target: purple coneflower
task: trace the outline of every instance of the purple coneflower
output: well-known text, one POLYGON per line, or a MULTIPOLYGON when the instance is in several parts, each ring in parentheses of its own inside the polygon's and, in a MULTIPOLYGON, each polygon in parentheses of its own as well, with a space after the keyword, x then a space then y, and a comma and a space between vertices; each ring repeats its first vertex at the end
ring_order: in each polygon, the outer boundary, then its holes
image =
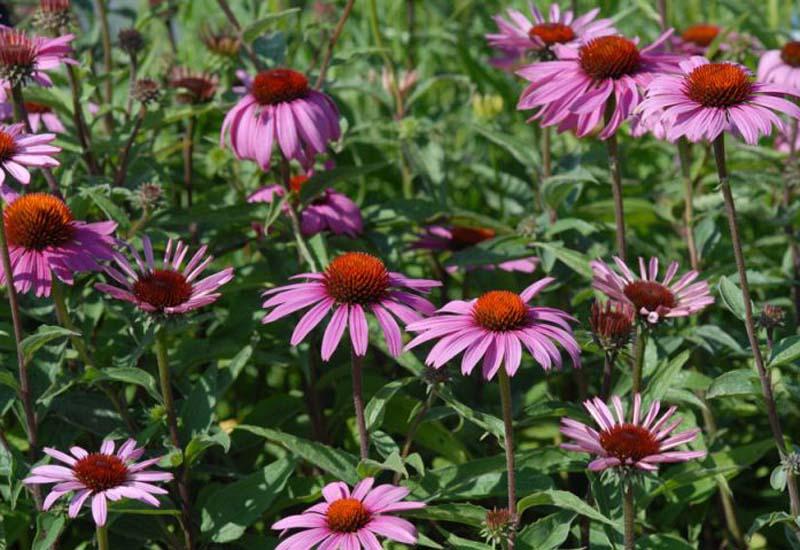
POLYGON ((589 40, 581 46, 559 44, 555 49, 558 60, 535 63, 520 70, 516 73, 531 82, 519 99, 518 110, 539 109, 531 120, 537 119, 543 127, 557 125, 559 132, 573 129, 580 138, 587 135, 603 123, 604 113, 607 119, 598 137, 605 139, 611 137, 622 123, 627 120, 641 101, 642 93, 639 89, 646 87, 657 74, 674 69, 678 57, 661 51, 661 44, 670 37, 671 31, 663 34, 650 46, 640 49, 636 41, 620 36, 603 36, 589 40), (609 101, 614 110, 607 113, 609 101))
POLYGON ((610 468, 634 467, 646 471, 656 471, 660 463, 682 462, 705 457, 706 450, 691 451, 676 451, 672 449, 696 439, 701 430, 695 428, 669 436, 682 422, 680 416, 669 422, 678 407, 672 406, 659 419, 660 401, 653 401, 646 415, 641 419, 641 396, 637 393, 634 397, 630 421, 626 421, 621 400, 618 395, 611 398, 615 416, 603 401, 597 397, 587 400, 583 404, 598 426, 600 431, 569 418, 562 418, 561 432, 573 440, 560 446, 567 450, 586 453, 598 456, 588 465, 591 471, 600 471, 610 468))
POLYGON ((224 147, 226 134, 230 133, 230 144, 237 158, 256 161, 263 170, 269 170, 273 146, 276 141, 284 158, 296 160, 306 168, 311 167, 317 154, 323 153, 328 143, 339 139, 341 133, 339 123, 339 112, 333 100, 325 94, 310 88, 307 78, 299 72, 289 69, 273 69, 258 73, 247 88, 247 93, 228 113, 223 122, 219 141, 224 147))
POLYGON ((210 304, 217 300, 220 296, 218 289, 233 279, 233 268, 229 267, 197 281, 200 275, 212 262, 214 256, 206 255, 208 247, 203 245, 182 268, 182 264, 189 250, 189 245, 169 238, 164 255, 163 263, 159 266, 155 261, 153 248, 149 237, 143 237, 142 242, 144 255, 144 260, 130 243, 126 245, 135 261, 134 267, 123 254, 115 253, 114 258, 119 270, 107 265, 105 269, 106 273, 119 283, 122 287, 101 283, 96 285, 97 289, 117 299, 133 303, 144 312, 171 315, 183 314, 210 304))
MULTIPOLYGON (((24 101, 25 109, 28 115, 28 122, 33 133, 37 133, 43 125, 49 132, 58 133, 65 133, 66 129, 57 115, 50 106, 41 103, 30 101, 24 101)), ((12 102, 10 92, 6 89, 0 86, 0 120, 12 121, 14 115, 12 102)))
POLYGON ((762 55, 759 61, 757 75, 757 79, 762 82, 773 83, 791 87, 796 89, 800 89, 800 41, 789 41, 779 50, 769 50, 762 55))
POLYGON ((673 35, 670 42, 673 50, 685 55, 705 55, 708 48, 720 33, 722 29, 717 25, 706 23, 699 23, 688 26, 679 34, 673 35))
POLYGON ((156 507, 160 506, 159 500, 153 495, 165 495, 167 491, 152 483, 172 480, 172 473, 148 469, 162 459, 158 457, 138 462, 144 453, 144 448, 136 448, 136 440, 128 439, 114 454, 115 444, 110 440, 104 441, 98 453, 90 453, 79 446, 70 447, 70 455, 51 448, 43 448, 46 454, 68 466, 50 465, 33 467, 30 476, 23 480, 25 484, 55 484, 44 501, 43 509, 47 510, 60 498, 68 493, 73 493, 68 510, 69 517, 75 518, 84 504, 91 496, 91 506, 94 522, 99 526, 105 525, 107 520, 107 501, 118 501, 122 499, 134 499, 156 507))
POLYGON ((22 83, 31 78, 35 80, 42 86, 52 86, 52 82, 45 71, 57 68, 61 63, 78 64, 75 60, 68 57, 72 52, 70 44, 75 35, 69 34, 53 38, 48 38, 37 36, 31 37, 22 31, 0 24, 0 85, 12 87, 22 83))
POLYGON ((203 71, 197 71, 184 67, 174 67, 171 72, 169 78, 169 86, 177 90, 177 98, 179 102, 190 104, 200 104, 210 102, 216 94, 219 83, 219 76, 203 71))
MULTIPOLYGON (((85 271, 98 271, 103 269, 97 261, 112 259, 114 240, 112 236, 118 224, 111 221, 88 223, 75 220, 70 209, 63 200, 52 195, 41 193, 31 193, 19 196, 7 192, 6 198, 10 203, 4 210, 4 221, 15 287, 19 293, 34 292, 36 296, 50 296, 53 275, 68 284, 72 284, 75 273, 85 271)), ((0 265, 0 282, 6 284, 7 278, 0 265)))
POLYGON ((325 501, 312 506, 302 513, 284 518, 272 525, 272 529, 283 531, 296 528, 303 529, 284 540, 277 546, 276 550, 346 549, 351 550, 378 550, 382 547, 376 536, 384 537, 403 544, 415 545, 417 540, 415 527, 407 520, 392 515, 397 512, 424 508, 426 503, 402 500, 409 495, 409 489, 388 484, 373 487, 374 479, 370 477, 362 480, 351 490, 344 482, 335 482, 327 485, 321 490, 325 501))
POLYGON ((268 290, 263 294, 267 298, 262 307, 272 310, 263 319, 262 323, 271 323, 304 308, 313 306, 297 324, 290 340, 291 345, 297 345, 332 311, 332 316, 324 332, 321 351, 323 360, 327 361, 333 355, 347 327, 349 332, 354 354, 358 356, 365 356, 368 344, 368 330, 366 313, 371 312, 376 318, 382 330, 391 354, 395 356, 400 354, 402 346, 401 332, 393 315, 405 323, 410 323, 434 312, 435 307, 417 293, 426 293, 432 288, 442 285, 438 281, 408 278, 399 273, 388 271, 381 260, 369 254, 358 252, 348 252, 337 257, 329 264, 324 273, 307 273, 293 276, 309 280, 268 290))
MULTIPOLYGON (((345 235, 351 238, 355 238, 363 232, 363 219, 359 207, 347 196, 328 187, 301 209, 300 214, 300 229, 304 236, 309 237, 327 230, 336 235, 345 235)), ((259 189, 249 196, 247 200, 251 203, 260 202, 270 203, 286 194, 285 188, 278 184, 272 184, 259 189)), ((300 192, 303 186, 310 178, 305 175, 296 175, 290 179, 291 197, 287 200, 294 200, 300 192)), ((284 203, 284 212, 290 207, 284 203)))
POLYGON ((479 298, 468 301, 452 300, 430 318, 411 323, 405 328, 409 331, 420 333, 406 346, 407 350, 431 340, 438 340, 428 355, 425 363, 438 369, 463 351, 461 366, 462 374, 469 375, 477 363, 483 358, 483 376, 490 381, 504 363, 507 376, 514 376, 520 364, 523 344, 542 367, 547 371, 554 365, 560 368, 562 362, 561 355, 554 342, 563 347, 570 356, 575 367, 580 367, 580 349, 573 335, 570 323, 575 319, 559 309, 528 305, 529 301, 555 279, 547 277, 531 285, 520 294, 501 290, 489 291, 479 298))
POLYGON ((599 260, 592 261, 591 265, 594 275, 592 286, 605 294, 612 300, 632 305, 643 319, 653 325, 663 319, 688 316, 701 310, 714 302, 707 281, 692 282, 699 276, 699 272, 693 270, 686 273, 673 283, 680 264, 676 261, 670 264, 662 280, 658 282, 659 261, 653 256, 646 266, 643 258, 639 257, 640 277, 636 276, 619 257, 613 257, 621 275, 605 263, 599 260))
POLYGON ((59 162, 52 156, 59 152, 61 148, 49 144, 57 138, 53 133, 41 134, 24 134, 24 124, 13 124, 8 126, 0 125, 0 187, 5 186, 6 173, 23 184, 28 184, 31 178, 28 167, 44 168, 58 166, 59 162))
POLYGON ((705 140, 712 141, 727 131, 739 135, 749 144, 756 144, 761 135, 770 135, 772 125, 782 129, 783 123, 774 111, 783 112, 794 118, 800 118, 800 109, 792 102, 785 99, 785 95, 800 96, 800 90, 787 85, 754 81, 749 70, 743 66, 729 62, 713 63, 702 57, 695 56, 678 64, 683 74, 663 74, 654 79, 648 87, 647 96, 640 106, 642 117, 657 115, 667 128, 667 139, 672 141, 682 137, 694 142, 705 140))

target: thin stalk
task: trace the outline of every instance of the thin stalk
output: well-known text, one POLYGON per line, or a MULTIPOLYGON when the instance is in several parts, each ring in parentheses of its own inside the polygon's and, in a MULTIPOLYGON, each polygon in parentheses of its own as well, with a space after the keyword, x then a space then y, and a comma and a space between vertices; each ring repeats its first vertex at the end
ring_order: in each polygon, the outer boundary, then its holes
POLYGON ((236 30, 241 40, 242 47, 247 55, 253 63, 256 68, 260 71, 265 69, 265 67, 253 49, 251 45, 244 40, 242 34, 242 27, 226 0, 218 0, 219 5, 232 27, 236 30))
MULTIPOLYGON (((552 176, 552 127, 541 127, 542 135, 541 153, 542 155, 542 183, 548 178, 552 176)), ((555 223, 557 216, 555 208, 547 206, 550 223, 555 223)), ((538 201, 542 203, 541 206, 545 206, 544 203, 543 198, 539 197, 538 201)), ((537 187, 537 188, 541 194, 541 183, 537 187)))
MULTIPOLYGON (((734 200, 731 190, 725 157, 724 134, 721 134, 714 142, 714 150, 721 191, 723 195, 728 222, 745 310, 745 327, 760 381, 770 426, 776 445, 781 457, 786 455, 786 447, 771 383, 771 377, 766 369, 758 340, 752 308, 751 298, 734 200)), ((787 470, 787 485, 790 501, 791 515, 796 518, 800 513, 800 498, 794 474, 787 470)))
POLYGON ((634 501, 633 484, 629 479, 625 484, 623 491, 623 505, 624 527, 624 546, 625 550, 635 550, 635 520, 634 501))
POLYGON ((110 550, 107 526, 105 525, 99 526, 99 524, 96 528, 96 534, 98 550, 110 550))
MULTIPOLYGON (((38 428, 34 405, 30 390, 29 376, 26 359, 22 347, 22 341, 24 336, 17 292, 15 287, 4 222, 4 203, 0 200, 0 258, 6 278, 6 288, 12 320, 19 375, 19 394, 24 412, 29 449, 30 462, 35 462, 38 445, 38 428)), ((41 492, 38 485, 33 485, 31 488, 37 508, 41 510, 42 501, 41 492)))
POLYGON ((661 32, 665 32, 668 28, 668 15, 667 0, 657 0, 659 17, 659 21, 661 32))
MULTIPOLYGON (((104 90, 104 100, 109 108, 113 102, 113 87, 112 72, 113 68, 112 55, 112 43, 107 9, 106 0, 96 0, 96 5, 99 18, 103 51, 103 63, 105 75, 104 90)), ((103 120, 105 128, 108 134, 112 134, 114 125, 113 115, 110 108, 103 120)))
POLYGON ((335 46, 343 30, 345 24, 354 6, 355 0, 348 0, 333 32, 329 39, 328 46, 322 61, 317 79, 314 87, 319 89, 325 81, 325 77, 330 63, 335 46))
POLYGON ((81 87, 76 68, 72 65, 67 65, 67 71, 73 102, 73 122, 76 128, 78 139, 82 149, 82 153, 91 175, 99 175, 101 172, 92 150, 91 135, 89 128, 86 122, 81 101, 81 87))
POLYGON ((621 176, 621 167, 617 137, 615 132, 606 141, 608 153, 614 209, 616 229, 616 244, 618 256, 625 262, 627 258, 627 251, 624 215, 624 209, 621 176))
POLYGON ((514 449, 512 405, 512 398, 511 394, 510 381, 505 369, 501 367, 499 370, 499 381, 504 427, 504 437, 506 460, 508 487, 508 508, 510 516, 510 527, 507 542, 507 549, 513 550, 515 545, 515 539, 518 520, 516 506, 516 483, 514 449))
MULTIPOLYGON (((308 376, 303 376, 303 388, 310 419, 313 439, 321 443, 326 444, 328 440, 322 404, 320 403, 319 394, 317 390, 319 355, 313 351, 308 354, 308 376)), ((318 345, 316 346, 312 345, 312 350, 317 349, 318 345)))
POLYGON ((690 263, 693 270, 699 270, 699 257, 695 241, 693 229, 694 220, 693 205, 694 184, 691 172, 691 158, 689 142, 685 138, 681 138, 678 143, 679 158, 682 177, 684 184, 684 231, 690 258, 690 263))
POLYGON ((600 394, 600 398, 605 402, 609 397, 612 384, 612 378, 614 366, 619 352, 613 351, 614 352, 607 351, 604 355, 604 364, 601 388, 600 394))
POLYGON ((187 549, 192 550, 195 546, 192 522, 191 499, 188 484, 189 472, 179 434, 176 409, 174 403, 171 385, 168 355, 166 330, 162 327, 157 331, 155 345, 161 389, 170 437, 173 446, 181 452, 183 459, 175 480, 181 501, 181 523, 187 549))
MULTIPOLYGON (((20 84, 11 87, 12 95, 12 100, 15 122, 25 124, 26 133, 33 134, 25 104, 22 88, 20 84)), ((58 184, 49 167, 42 167, 41 170, 47 182, 50 193, 60 198, 62 197, 58 184)))
POLYGON ((185 189, 187 194, 187 207, 191 208, 193 203, 193 166, 194 134, 196 121, 194 116, 190 116, 187 122, 183 139, 183 164, 184 172, 183 176, 185 189))
POLYGON ((369 439, 365 419, 362 383, 363 385, 363 356, 359 356, 353 351, 351 352, 352 380, 352 386, 353 398, 359 441, 360 457, 362 461, 369 457, 369 439))
POLYGON ((648 335, 648 329, 642 324, 640 324, 636 340, 634 344, 634 360, 632 374, 632 393, 639 393, 641 390, 641 385, 643 373, 644 359, 648 335))
POLYGON ((135 121, 134 126, 123 150, 117 172, 114 181, 115 186, 122 186, 125 182, 125 178, 130 158, 130 153, 134 142, 140 130, 147 111, 146 107, 142 105, 135 121))
POLYGON ((314 258, 302 233, 297 208, 291 198, 290 171, 289 161, 281 154, 281 159, 280 168, 282 181, 288 197, 286 201, 291 224, 297 246, 302 259, 307 263, 312 272, 317 272, 317 267, 314 258))
MULTIPOLYGON (((408 428, 406 437, 402 447, 400 457, 404 462, 410 453, 415 437, 419 427, 432 407, 437 395, 435 386, 431 385, 429 388, 429 392, 426 400, 415 416, 408 428)), ((395 474, 393 484, 398 485, 401 475, 399 472, 395 474)))
POLYGON ((138 77, 138 58, 135 52, 129 55, 130 61, 129 83, 128 96, 126 106, 126 121, 131 119, 133 108, 135 85, 138 77))
MULTIPOLYGON (((800 322, 800 251, 795 234, 795 229, 791 219, 787 217, 787 222, 784 229, 790 249, 793 273, 792 296, 795 312, 794 318, 796 327, 800 322)), ((796 174, 797 155, 796 144, 798 136, 798 120, 793 118, 790 140, 790 150, 787 164, 791 174, 796 174)), ((787 213, 792 201, 792 196, 793 186, 789 185, 787 180, 784 180, 784 186, 782 200, 782 207, 787 213)))

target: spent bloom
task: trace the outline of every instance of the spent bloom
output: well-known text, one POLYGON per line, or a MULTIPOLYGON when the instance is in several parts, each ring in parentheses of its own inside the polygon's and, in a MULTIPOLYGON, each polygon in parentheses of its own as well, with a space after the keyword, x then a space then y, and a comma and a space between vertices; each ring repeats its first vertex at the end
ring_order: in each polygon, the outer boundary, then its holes
POLYGON ((13 124, 11 125, 0 125, 0 187, 4 186, 7 174, 26 186, 32 179, 28 167, 40 168, 58 166, 59 162, 53 156, 62 150, 50 144, 56 137, 53 133, 38 134, 24 134, 24 124, 13 124))
POLYGON ((176 96, 179 102, 189 104, 200 104, 209 102, 215 97, 219 82, 219 77, 204 71, 197 71, 184 67, 174 67, 170 73, 169 82, 169 86, 177 90, 176 96))
POLYGON ((673 282, 679 268, 678 261, 672 262, 668 267, 663 279, 658 281, 659 263, 657 257, 652 257, 646 266, 644 258, 639 257, 640 277, 636 276, 620 258, 613 257, 621 275, 604 262, 597 260, 590 262, 594 275, 592 286, 612 300, 632 305, 640 316, 650 324, 656 324, 662 319, 688 316, 701 310, 714 302, 707 281, 692 282, 700 275, 697 271, 691 270, 673 282))
MULTIPOLYGON (((301 232, 306 236, 311 236, 324 231, 329 231, 336 235, 345 235, 351 238, 355 238, 363 232, 363 220, 361 212, 357 204, 348 197, 332 188, 327 188, 315 197, 300 210, 300 224, 301 232)), ((255 191, 246 199, 251 203, 261 202, 271 203, 286 195, 286 189, 280 184, 271 184, 255 191)), ((288 200, 296 201, 303 186, 310 178, 306 175, 301 174, 290 178, 290 195, 288 200)), ((284 204, 284 212, 290 208, 288 204, 284 204)))
POLYGON ((565 349, 570 356, 575 367, 580 367, 580 349, 573 335, 570 323, 575 320, 565 312, 554 308, 528 305, 529 301, 554 280, 548 277, 533 283, 520 294, 502 290, 489 291, 478 298, 468 301, 455 300, 448 303, 429 318, 409 324, 406 330, 420 333, 405 348, 411 349, 425 342, 438 340, 427 356, 426 364, 439 369, 459 353, 464 352, 461 364, 462 374, 469 375, 479 361, 483 359, 482 373, 485 379, 491 380, 504 363, 507 375, 514 376, 521 362, 523 344, 543 369, 548 370, 554 365, 560 368, 562 359, 556 343, 565 349))
POLYGON ((675 451, 676 447, 695 440, 700 432, 698 427, 671 435, 682 421, 680 417, 672 418, 678 407, 672 406, 659 418, 660 401, 653 401, 646 415, 642 419, 641 396, 637 392, 634 396, 630 420, 626 420, 621 399, 614 395, 611 400, 614 412, 598 397, 584 401, 583 405, 597 424, 599 431, 585 424, 565 417, 561 421, 561 433, 572 440, 560 446, 567 450, 591 454, 597 457, 588 465, 591 471, 600 471, 610 468, 634 467, 646 471, 656 471, 660 463, 682 462, 706 457, 706 450, 688 451, 675 451))
POLYGON ((281 154, 287 159, 294 159, 306 168, 310 168, 318 154, 325 152, 328 143, 339 139, 341 134, 338 108, 329 96, 311 88, 305 75, 290 69, 272 69, 258 73, 249 83, 246 94, 226 115, 220 132, 220 145, 225 146, 226 135, 230 133, 230 144, 235 155, 240 159, 255 160, 264 171, 269 169, 274 144, 278 144, 281 154))
POLYGON ((343 482, 332 482, 322 489, 323 501, 309 508, 302 513, 283 518, 271 526, 275 530, 301 529, 279 543, 275 550, 347 549, 352 550, 376 550, 382 548, 378 535, 403 544, 414 545, 418 541, 415 527, 407 520, 393 516, 398 512, 423 508, 425 503, 405 500, 409 493, 408 488, 386 484, 374 486, 374 478, 368 477, 359 482, 352 490, 343 482))
POLYGON ((180 241, 168 240, 164 255, 163 262, 156 263, 151 242, 148 237, 142 237, 144 260, 130 243, 126 245, 135 262, 135 266, 123 255, 117 252, 114 257, 117 267, 106 266, 104 271, 121 286, 115 286, 103 283, 96 284, 96 288, 117 299, 133 303, 140 309, 148 313, 172 315, 184 314, 212 303, 220 297, 219 288, 233 279, 233 268, 229 267, 199 280, 199 276, 212 262, 213 256, 207 254, 208 247, 204 245, 194 254, 185 266, 182 265, 190 247, 180 241))
MULTIPOLYGON (((432 225, 424 228, 418 239, 411 244, 411 249, 422 249, 434 251, 443 251, 458 252, 494 238, 498 235, 493 228, 456 225, 448 226, 432 225)), ((533 273, 540 262, 536 256, 531 257, 476 266, 467 266, 467 269, 480 268, 490 270, 497 268, 504 271, 513 272, 533 273)), ((447 272, 452 273, 458 270, 458 266, 447 266, 447 272)))
POLYGON ((782 49, 766 51, 761 57, 759 61, 757 73, 757 79, 762 82, 778 84, 791 87, 800 90, 800 41, 790 41, 783 45, 782 49))
POLYGON ((555 48, 557 60, 531 64, 516 73, 532 83, 523 91, 518 104, 518 110, 539 109, 530 120, 539 120, 543 127, 556 125, 559 132, 574 130, 578 137, 583 137, 602 125, 600 139, 606 139, 616 132, 620 125, 632 115, 642 98, 641 89, 647 87, 657 74, 674 69, 678 57, 662 51, 662 44, 671 35, 667 31, 653 44, 640 49, 637 42, 621 36, 603 36, 592 39, 581 45, 560 45, 555 48))
POLYGON ((792 102, 785 99, 785 95, 800 96, 800 90, 784 84, 768 83, 753 79, 749 70, 741 65, 729 62, 713 63, 703 57, 695 56, 679 63, 681 74, 663 74, 654 79, 648 87, 647 96, 639 108, 643 117, 658 116, 667 129, 666 136, 671 142, 683 136, 693 142, 705 140, 713 141, 724 132, 730 132, 744 139, 746 143, 754 145, 762 135, 770 135, 773 125, 779 129, 783 128, 783 123, 775 111, 783 113, 795 118, 800 118, 800 109, 792 102))
POLYGON ((369 254, 358 252, 349 252, 340 255, 330 262, 324 273, 306 273, 292 277, 307 280, 267 290, 263 307, 270 310, 263 319, 262 323, 270 323, 308 307, 312 307, 296 325, 290 341, 293 346, 299 343, 332 311, 332 316, 324 331, 321 353, 323 360, 327 361, 332 356, 344 333, 348 328, 354 354, 364 357, 368 346, 368 329, 366 313, 371 312, 378 321, 391 354, 395 356, 400 354, 402 346, 401 331, 393 316, 408 324, 434 312, 435 307, 419 295, 442 284, 438 281, 408 278, 399 273, 388 271, 381 260, 369 254))
POLYGON ((172 473, 149 469, 162 459, 158 457, 136 462, 144 455, 144 448, 137 448, 135 440, 129 439, 115 451, 115 443, 109 439, 103 442, 99 451, 92 453, 78 446, 71 447, 68 454, 52 448, 43 448, 46 454, 66 465, 47 465, 34 467, 23 483, 30 484, 55 484, 44 501, 43 509, 47 510, 60 498, 69 493, 73 493, 68 509, 68 517, 75 518, 84 504, 91 499, 91 508, 94 521, 99 526, 106 525, 108 500, 114 502, 123 499, 134 499, 156 507, 160 505, 159 500, 153 495, 165 495, 167 491, 153 483, 171 481, 172 473))
POLYGON ((48 38, 37 36, 30 36, 22 31, 0 24, 0 85, 11 86, 24 83, 29 79, 33 79, 43 86, 52 86, 52 81, 45 72, 56 68, 63 63, 76 64, 76 61, 68 57, 72 52, 70 44, 75 35, 69 34, 53 38, 48 38))
MULTIPOLYGON (((55 196, 43 193, 31 193, 18 196, 8 192, 5 199, 10 199, 10 204, 5 208, 3 221, 7 238, 15 288, 21 293, 34 292, 36 296, 50 296, 53 274, 67 284, 72 284, 76 273, 86 271, 102 271, 98 261, 112 259, 114 240, 112 236, 118 224, 110 221, 91 223, 75 220, 72 212, 63 200, 55 196)), ((7 275, 0 266, 0 282, 7 283, 7 275)))
POLYGON ((633 331, 636 314, 632 304, 610 300, 603 305, 596 301, 591 306, 590 324, 592 335, 596 343, 605 351, 615 352, 625 347, 630 340, 633 331))

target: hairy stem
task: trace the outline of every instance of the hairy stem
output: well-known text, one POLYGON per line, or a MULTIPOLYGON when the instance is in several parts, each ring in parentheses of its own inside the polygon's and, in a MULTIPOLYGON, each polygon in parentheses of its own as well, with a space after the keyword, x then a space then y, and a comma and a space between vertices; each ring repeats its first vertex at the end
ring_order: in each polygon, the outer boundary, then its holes
MULTIPOLYGON (((426 400, 415 416, 408 428, 407 434, 403 445, 401 449, 401 459, 404 461, 409 455, 418 429, 432 407, 437 395, 435 385, 429 386, 429 392, 426 400)), ((393 484, 399 484, 401 473, 395 473, 393 484)))
POLYGON ((624 528, 624 546, 625 550, 635 550, 635 520, 633 482, 627 481, 623 490, 623 506, 624 528))
POLYGON ((510 381, 505 369, 501 367, 498 372, 504 427, 504 437, 506 461, 508 488, 508 508, 510 516, 510 526, 507 543, 510 550, 514 550, 516 532, 518 520, 516 508, 516 483, 514 449, 512 406, 512 401, 510 381))
POLYGON ((98 550, 109 550, 109 539, 108 534, 107 525, 97 525, 96 530, 97 546, 98 550))
POLYGON ((684 183, 684 231, 690 258, 690 263, 693 270, 699 270, 699 257, 695 241, 693 227, 694 221, 693 204, 694 184, 691 172, 691 159, 689 142, 685 138, 681 138, 678 143, 679 158, 682 178, 684 183))
POLYGON ((335 46, 344 28, 346 22, 349 17, 354 5, 355 0, 348 0, 333 32, 328 42, 328 46, 322 60, 318 76, 315 83, 315 88, 319 89, 325 81, 325 77, 330 63, 335 46))
POLYGON ((639 393, 641 390, 641 386, 643 373, 644 359, 648 335, 648 329, 642 324, 640 324, 636 340, 634 344, 634 360, 632 374, 632 393, 639 393))
POLYGON ((287 196, 286 203, 288 207, 288 212, 292 229, 301 258, 305 261, 312 272, 317 272, 317 267, 314 258, 302 233, 297 207, 292 200, 291 194, 292 192, 290 182, 290 168, 289 161, 281 153, 281 159, 280 168, 282 180, 287 196))
POLYGON ((129 81, 128 96, 126 106, 126 121, 130 119, 133 113, 134 94, 136 83, 138 76, 138 58, 136 53, 130 53, 130 64, 129 81))
POLYGON ((157 330, 155 344, 161 390, 167 421, 170 438, 173 446, 181 452, 183 459, 175 480, 181 501, 181 522, 187 549, 192 550, 195 546, 192 521, 191 500, 188 483, 189 479, 189 470, 181 443, 178 426, 177 415, 172 392, 169 366, 166 329, 162 327, 157 330))
MULTIPOLYGON (((785 456, 787 451, 771 383, 771 377, 765 366, 758 339, 752 308, 751 298, 736 211, 728 174, 725 156, 724 133, 714 141, 714 150, 721 191, 723 196, 744 305, 745 311, 745 326, 753 357, 759 376, 771 431, 781 457, 785 456)), ((791 515, 797 517, 800 513, 800 498, 794 474, 787 470, 787 486, 790 499, 791 515)))
POLYGON ((610 394, 612 383, 612 376, 614 367, 618 353, 616 351, 612 352, 606 352, 604 355, 604 364, 602 381, 601 386, 600 397, 603 401, 607 400, 610 394))
POLYGON ((362 383, 363 385, 363 356, 359 356, 353 351, 351 352, 352 380, 352 386, 353 398, 359 441, 360 457, 363 461, 369 457, 369 439, 365 420, 362 383))
POLYGON ((621 168, 617 136, 615 132, 606 141, 609 159, 609 166, 610 170, 616 229, 616 244, 618 256, 625 262, 627 258, 627 250, 625 229, 624 210, 621 176, 621 168))

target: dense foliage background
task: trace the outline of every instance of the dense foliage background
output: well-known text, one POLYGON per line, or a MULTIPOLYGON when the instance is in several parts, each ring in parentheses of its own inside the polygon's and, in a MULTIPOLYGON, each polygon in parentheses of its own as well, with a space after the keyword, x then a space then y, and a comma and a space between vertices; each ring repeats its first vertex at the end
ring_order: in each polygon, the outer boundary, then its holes
MULTIPOLYGON (((288 342, 296 320, 262 325, 259 292, 303 271, 286 218, 268 205, 246 203, 247 194, 280 178, 218 147, 222 118, 238 97, 231 90, 237 69, 254 70, 247 57, 212 56, 201 40, 203 31, 225 28, 226 19, 215 0, 163 2, 108 1, 113 42, 120 28, 136 27, 145 38, 138 74, 164 83, 172 66, 186 66, 220 75, 220 92, 208 105, 179 104, 168 85, 142 121, 122 186, 111 178, 136 121, 125 117, 130 67, 128 55, 114 47, 112 72, 106 75, 95 2, 73 0, 83 104, 98 103, 100 111, 90 117, 94 153, 106 169, 90 177, 71 123, 72 102, 67 78, 56 71, 53 89, 29 88, 26 96, 55 109, 69 129, 58 137, 61 166, 53 172, 77 219, 115 219, 124 238, 148 234, 160 250, 169 235, 212 248, 216 267, 233 266, 236 274, 218 302, 170 328, 169 355, 202 546, 271 549, 279 540, 269 525, 318 501, 321 487, 332 479, 353 483, 366 473, 407 485, 429 508, 411 513, 424 548, 486 548, 479 530, 488 510, 505 504, 506 487, 498 386, 448 367, 433 374, 424 367, 422 350, 391 359, 376 332, 365 365, 364 391, 373 447, 371 461, 359 464, 346 345, 326 365, 319 362, 319 335, 293 349, 288 342), (183 139, 189 118, 195 120, 192 206, 183 190, 183 139), (104 86, 113 85, 113 106, 102 102, 104 86), (102 122, 106 114, 116 121, 110 134, 102 122), (253 229, 268 220, 268 233, 253 229)), ((537 549, 579 546, 579 516, 592 516, 592 547, 611 548, 621 540, 621 512, 614 482, 589 474, 597 503, 586 504, 586 458, 560 449, 559 418, 586 418, 579 401, 598 392, 603 358, 587 329, 592 298, 590 260, 614 253, 613 213, 605 148, 599 141, 553 134, 552 177, 543 177, 540 129, 515 108, 523 82, 491 66, 484 34, 495 30, 491 16, 512 5, 524 10, 525 2, 493 0, 359 0, 336 44, 324 88, 341 109, 344 136, 330 156, 336 168, 317 173, 304 197, 329 184, 361 205, 366 229, 359 239, 317 234, 309 243, 320 264, 343 250, 367 250, 410 277, 442 278, 442 264, 408 246, 421 226, 438 220, 493 227, 499 237, 438 260, 449 265, 488 263, 535 254, 542 260, 535 275, 479 270, 457 271, 432 298, 436 303, 497 288, 518 291, 547 273, 558 281, 539 300, 576 315, 584 368, 544 372, 528 356, 512 382, 516 428, 519 497, 528 499, 517 547, 537 549), (393 96, 382 84, 382 72, 417 71, 417 81, 393 96)), ((787 499, 773 473, 781 463, 771 438, 740 315, 742 306, 711 151, 701 144, 693 148, 695 232, 703 278, 711 281, 718 302, 699 316, 666 325, 649 342, 644 360, 647 396, 680 405, 687 426, 700 426, 707 459, 663 468, 640 495, 641 549, 735 548, 737 537, 726 528, 725 513, 732 514, 751 548, 797 548, 785 534, 787 499), (734 509, 723 510, 720 492, 731 494, 734 509)), ((63 449, 77 443, 95 449, 106 436, 126 437, 128 429, 97 384, 101 382, 121 392, 136 427, 135 438, 153 453, 165 452, 164 467, 176 466, 181 455, 169 442, 158 394, 152 322, 125 303, 113 301, 95 290, 98 274, 81 276, 68 291, 69 308, 97 363, 86 369, 57 323, 51 300, 23 295, 22 304, 41 444, 63 449)), ((728 154, 756 306, 775 304, 789 312, 778 332, 770 366, 787 438, 800 438, 797 320, 791 299, 793 272, 786 228, 800 222, 794 201, 782 201, 798 181, 797 169, 766 140, 759 148, 730 143, 728 154)), ((0 547, 48 548, 58 536, 61 548, 91 547, 93 525, 88 514, 69 521, 63 508, 37 514, 21 481, 30 469, 17 389, 10 312, 4 300, 0 309, 0 413, 8 447, 0 446, 0 547)), ((625 205, 631 254, 690 264, 682 231, 683 189, 674 146, 647 136, 637 139, 621 134, 625 205)), ((314 77, 345 2, 231 1, 247 42, 266 65, 291 67, 314 77)), ((790 1, 670 0, 669 23, 676 28, 707 21, 754 36, 767 48, 778 47, 790 34, 799 14, 790 1)), ((128 503, 112 506, 111 548, 156 548, 174 528, 179 506, 170 499, 158 510, 128 503)), ((625 33, 649 42, 660 33, 656 5, 645 0, 578 1, 579 11, 597 7, 625 33)), ((13 23, 30 28, 34 2, 8 2, 13 23)), ((628 349, 617 365, 614 393, 625 394, 630 388, 628 349)), ((757 54, 736 51, 738 59, 755 69, 757 54)), ((31 186, 46 188, 40 174, 31 186)))

